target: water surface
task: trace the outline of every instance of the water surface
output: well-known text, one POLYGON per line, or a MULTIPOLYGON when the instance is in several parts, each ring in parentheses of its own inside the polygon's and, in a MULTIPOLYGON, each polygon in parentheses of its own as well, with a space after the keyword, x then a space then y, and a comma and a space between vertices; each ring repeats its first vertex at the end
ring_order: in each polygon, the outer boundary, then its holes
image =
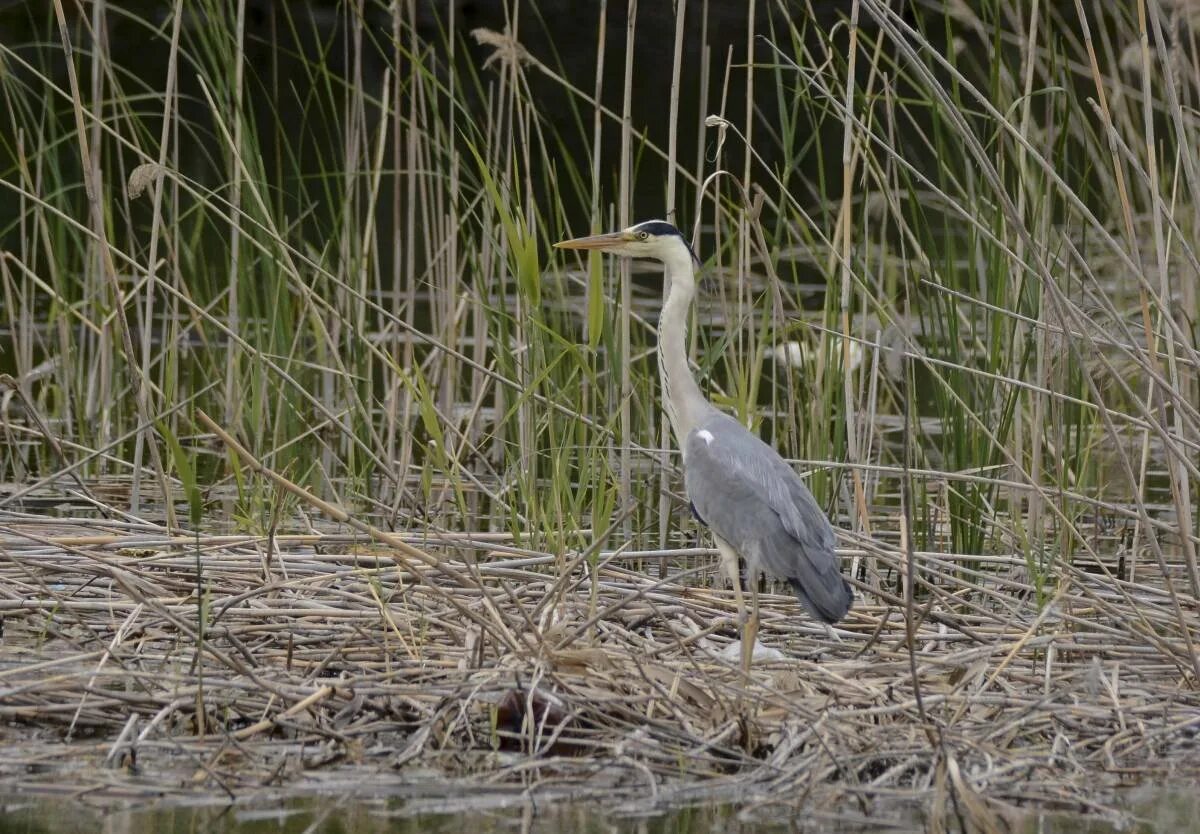
MULTIPOLYGON (((490 787, 474 797, 410 797, 349 798, 343 794, 256 800, 236 803, 158 804, 148 800, 101 806, 88 800, 46 796, 9 797, 0 804, 0 834, 75 834, 79 832, 255 834, 390 834, 468 832, 472 834, 578 832, 582 834, 772 834, 776 832, 823 831, 857 834, 868 832, 920 832, 928 830, 921 813, 901 810, 868 818, 860 815, 731 804, 692 806, 650 813, 636 813, 598 803, 541 803, 523 798, 519 791, 505 792, 490 787)), ((1137 834, 1153 832, 1200 832, 1200 792, 1195 785, 1140 787, 1114 798, 1126 816, 1038 812, 1031 811, 1010 830, 1035 834, 1137 834)), ((951 810, 947 823, 951 831, 963 830, 951 810)))

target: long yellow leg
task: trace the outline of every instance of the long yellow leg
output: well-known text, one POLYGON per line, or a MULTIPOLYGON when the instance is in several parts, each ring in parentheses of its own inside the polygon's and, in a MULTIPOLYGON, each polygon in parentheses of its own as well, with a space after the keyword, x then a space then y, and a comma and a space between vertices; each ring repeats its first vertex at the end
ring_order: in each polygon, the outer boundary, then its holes
POLYGON ((749 581, 751 598, 751 613, 744 629, 742 651, 743 671, 748 675, 754 652, 757 641, 757 636, 759 628, 759 611, 758 584, 756 576, 751 576, 749 581))
POLYGON ((751 578, 751 593, 753 613, 748 617, 742 588, 737 554, 729 544, 718 537, 714 538, 721 556, 722 565, 731 581, 738 610, 738 626, 741 639, 741 659, 744 672, 749 672, 757 636, 758 626, 758 599, 756 582, 751 578))
POLYGON ((732 585, 738 613, 738 620, 739 632, 743 630, 746 623, 746 610, 744 598, 741 586, 740 575, 738 568, 738 556, 731 546, 719 537, 713 536, 721 557, 721 564, 732 585))

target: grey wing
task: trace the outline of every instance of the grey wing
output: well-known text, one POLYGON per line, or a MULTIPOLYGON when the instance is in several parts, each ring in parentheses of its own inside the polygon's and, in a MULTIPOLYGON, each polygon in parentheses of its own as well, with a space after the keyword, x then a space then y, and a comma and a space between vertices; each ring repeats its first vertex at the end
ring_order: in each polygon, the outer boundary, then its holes
POLYGON ((730 416, 717 413, 706 418, 687 435, 685 450, 685 488, 699 518, 752 564, 774 576, 787 580, 808 612, 826 623, 838 622, 848 611, 853 594, 842 576, 834 550, 835 536, 829 521, 801 479, 779 455, 730 416))

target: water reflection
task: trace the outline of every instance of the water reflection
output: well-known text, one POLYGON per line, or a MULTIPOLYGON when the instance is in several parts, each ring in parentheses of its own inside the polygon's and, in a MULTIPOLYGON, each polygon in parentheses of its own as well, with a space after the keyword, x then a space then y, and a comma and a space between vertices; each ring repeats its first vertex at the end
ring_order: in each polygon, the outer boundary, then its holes
MULTIPOLYGON (((433 806, 404 799, 347 799, 343 796, 315 796, 231 805, 149 805, 141 802, 118 808, 101 808, 83 802, 49 797, 10 798, 0 805, 0 834, 74 834, 78 832, 117 834, 208 832, 215 834, 408 834, 412 832, 489 834, 493 832, 611 834, 771 834, 775 832, 824 831, 852 834, 871 831, 926 831, 918 814, 895 813, 874 818, 843 816, 776 807, 750 811, 730 805, 694 806, 654 814, 620 815, 595 803, 539 805, 522 801, 515 791, 510 804, 490 810, 445 813, 428 810, 433 806)), ((1032 813, 1015 823, 1011 831, 1032 834, 1091 834, 1200 831, 1200 792, 1194 787, 1141 787, 1119 797, 1129 816, 1124 820, 1078 814, 1032 813)), ((450 808, 454 801, 450 798, 436 806, 450 808)), ((950 831, 960 830, 950 814, 950 831)))

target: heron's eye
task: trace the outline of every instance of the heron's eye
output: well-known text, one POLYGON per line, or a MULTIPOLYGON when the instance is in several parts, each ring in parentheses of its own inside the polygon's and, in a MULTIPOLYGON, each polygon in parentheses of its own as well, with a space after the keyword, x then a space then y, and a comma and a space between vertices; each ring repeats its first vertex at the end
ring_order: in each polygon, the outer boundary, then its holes
POLYGON ((649 233, 645 231, 640 231, 637 235, 638 239, 644 241, 649 239, 649 233))

